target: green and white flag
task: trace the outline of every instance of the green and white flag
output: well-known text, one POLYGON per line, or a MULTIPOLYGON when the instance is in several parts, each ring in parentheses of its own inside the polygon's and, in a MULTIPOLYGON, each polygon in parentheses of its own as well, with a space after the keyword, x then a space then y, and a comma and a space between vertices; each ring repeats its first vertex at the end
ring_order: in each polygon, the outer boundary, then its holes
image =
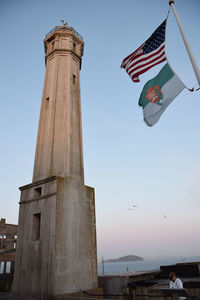
POLYGON ((153 126, 159 119, 161 115, 168 106, 185 87, 185 86, 182 82, 177 76, 171 69, 168 62, 161 70, 157 76, 147 82, 144 87, 141 93, 138 105, 142 106, 143 110, 144 120, 148 126, 153 126))

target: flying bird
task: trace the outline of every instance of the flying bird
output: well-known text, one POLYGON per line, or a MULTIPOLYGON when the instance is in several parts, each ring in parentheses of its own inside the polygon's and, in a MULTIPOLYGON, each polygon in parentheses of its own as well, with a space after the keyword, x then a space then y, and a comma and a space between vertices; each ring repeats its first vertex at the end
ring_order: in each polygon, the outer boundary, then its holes
POLYGON ((135 205, 133 205, 129 208, 127 209, 129 210, 133 210, 133 208, 137 208, 139 206, 135 205))

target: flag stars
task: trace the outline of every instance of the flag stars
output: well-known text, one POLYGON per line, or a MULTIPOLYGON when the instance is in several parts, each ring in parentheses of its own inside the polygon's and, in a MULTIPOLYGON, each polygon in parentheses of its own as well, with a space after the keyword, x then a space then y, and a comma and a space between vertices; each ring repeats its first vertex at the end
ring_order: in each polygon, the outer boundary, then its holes
POLYGON ((139 75, 140 75, 148 70, 154 66, 166 60, 165 51, 165 30, 167 18, 153 33, 148 40, 144 43, 136 50, 123 60, 121 67, 125 69, 134 82, 139 82, 139 75))

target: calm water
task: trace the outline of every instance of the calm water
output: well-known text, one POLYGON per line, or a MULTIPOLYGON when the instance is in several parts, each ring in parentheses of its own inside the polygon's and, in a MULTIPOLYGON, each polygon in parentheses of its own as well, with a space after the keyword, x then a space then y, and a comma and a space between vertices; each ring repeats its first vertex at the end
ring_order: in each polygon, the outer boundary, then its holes
MULTIPOLYGON (((152 258, 148 258, 143 260, 145 261, 127 262, 126 262, 104 263, 104 274, 111 274, 122 273, 127 272, 127 268, 128 268, 128 272, 143 271, 155 270, 159 270, 161 265, 169 265, 178 263, 183 262, 195 262, 199 261, 200 263, 200 256, 182 257, 184 256, 180 257, 172 257, 152 258)), ((102 273, 102 263, 98 263, 98 272, 100 276, 102 273)))

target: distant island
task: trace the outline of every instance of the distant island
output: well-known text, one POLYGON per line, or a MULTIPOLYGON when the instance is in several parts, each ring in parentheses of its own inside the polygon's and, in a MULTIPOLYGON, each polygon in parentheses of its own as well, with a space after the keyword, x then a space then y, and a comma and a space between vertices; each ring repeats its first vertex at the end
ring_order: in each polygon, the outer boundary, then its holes
POLYGON ((143 261, 144 259, 142 257, 134 255, 128 255, 126 256, 120 257, 116 259, 108 259, 104 261, 105 263, 110 262, 123 262, 138 261, 143 261))

